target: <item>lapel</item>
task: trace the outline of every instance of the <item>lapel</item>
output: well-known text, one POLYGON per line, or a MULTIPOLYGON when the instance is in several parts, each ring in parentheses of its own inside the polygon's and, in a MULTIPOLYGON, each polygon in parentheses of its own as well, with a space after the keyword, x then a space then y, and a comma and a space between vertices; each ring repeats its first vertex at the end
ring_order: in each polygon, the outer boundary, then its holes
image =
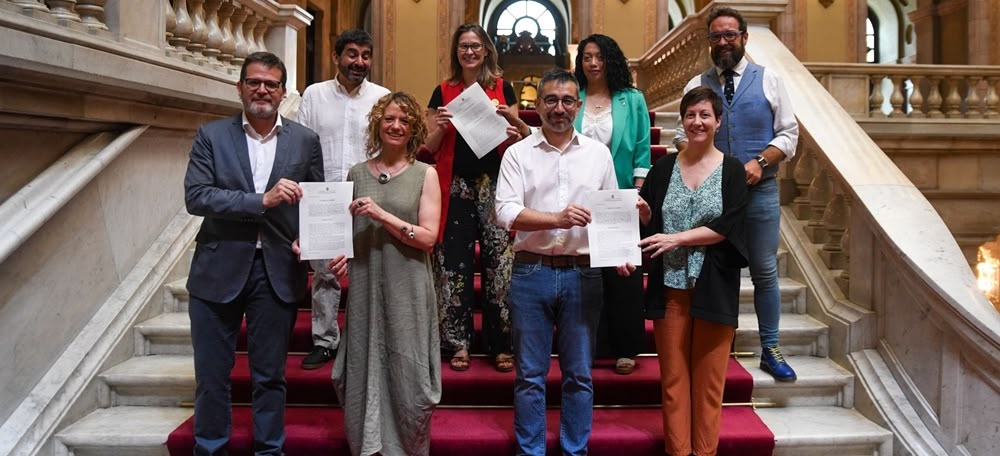
POLYGON ((287 119, 281 118, 282 126, 277 135, 275 158, 270 176, 266 188, 269 189, 273 187, 281 177, 285 175, 284 169, 289 159, 288 155, 289 145, 291 138, 290 130, 291 126, 287 119))
POLYGON ((581 102, 581 107, 574 121, 574 127, 578 133, 582 133, 582 123, 584 115, 586 97, 586 93, 582 90, 579 90, 578 96, 581 102))
POLYGON ((759 67, 748 64, 740 81, 739 87, 736 88, 733 98, 733 104, 735 104, 740 97, 748 90, 759 76, 759 67))
POLYGON ((621 90, 613 96, 611 102, 613 127, 612 134, 611 152, 613 159, 621 145, 625 135, 625 130, 630 126, 626 121, 629 108, 627 90, 621 90))
POLYGON ((252 193, 255 189, 253 181, 252 170, 250 162, 246 134, 243 129, 242 124, 242 114, 234 116, 232 126, 230 130, 234 146, 233 149, 237 157, 246 184, 246 188, 252 193))

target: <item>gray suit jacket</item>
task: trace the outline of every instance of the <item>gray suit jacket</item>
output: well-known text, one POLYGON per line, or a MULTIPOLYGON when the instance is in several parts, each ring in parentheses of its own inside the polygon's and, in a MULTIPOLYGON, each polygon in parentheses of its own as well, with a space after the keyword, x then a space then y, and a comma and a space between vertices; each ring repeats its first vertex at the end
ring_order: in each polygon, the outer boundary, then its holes
MULTIPOLYGON (((255 193, 245 133, 242 128, 242 116, 238 115, 208 123, 200 128, 194 141, 184 182, 186 207, 190 214, 205 217, 196 239, 196 247, 187 284, 190 293, 204 300, 221 303, 230 302, 238 296, 247 281, 255 253, 258 232, 261 240, 265 265, 273 290, 282 301, 292 303, 301 300, 306 290, 306 268, 291 250, 291 244, 299 235, 298 206, 284 204, 265 210, 263 206, 263 195, 255 193)), ((298 182, 324 182, 321 146, 317 135, 312 130, 282 117, 282 129, 278 134, 275 162, 266 188, 271 189, 281 177, 298 182)))

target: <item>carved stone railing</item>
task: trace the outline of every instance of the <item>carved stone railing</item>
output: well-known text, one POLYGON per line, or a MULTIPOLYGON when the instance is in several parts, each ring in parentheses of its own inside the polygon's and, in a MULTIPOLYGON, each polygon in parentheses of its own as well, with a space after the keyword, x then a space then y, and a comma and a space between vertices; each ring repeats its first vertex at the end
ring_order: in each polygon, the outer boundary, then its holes
POLYGON ((1000 316, 976 286, 976 281, 951 233, 930 202, 863 129, 859 119, 841 107, 834 95, 765 27, 751 26, 747 57, 782 76, 793 102, 800 129, 800 142, 794 159, 783 165, 779 175, 782 205, 782 237, 792 255, 791 273, 810 284, 808 314, 831 326, 831 357, 852 367, 860 385, 854 405, 866 415, 892 430, 895 436, 894 449, 901 454, 993 454, 996 450, 995 431, 983 416, 996 414, 996 399, 1000 393, 1000 316))
POLYGON ((289 80, 295 82, 296 33, 313 19, 308 13, 294 5, 283 5, 273 0, 0 0, 0 26, 20 29, 146 61, 154 61, 162 65, 230 82, 235 81, 244 58, 252 52, 265 50, 275 53, 286 62, 289 80))
POLYGON ((805 65, 854 117, 884 118, 977 119, 1000 119, 1000 66, 905 65, 871 64, 811 63, 805 65))

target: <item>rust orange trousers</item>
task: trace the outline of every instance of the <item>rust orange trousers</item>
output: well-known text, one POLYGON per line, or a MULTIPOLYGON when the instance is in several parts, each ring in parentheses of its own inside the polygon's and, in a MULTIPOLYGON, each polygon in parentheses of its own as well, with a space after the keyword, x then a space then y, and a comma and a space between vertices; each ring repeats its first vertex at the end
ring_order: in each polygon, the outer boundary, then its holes
POLYGON ((663 427, 666 453, 675 456, 687 456, 692 453, 698 456, 714 456, 717 452, 721 419, 722 399, 729 354, 735 331, 734 327, 698 319, 693 319, 690 315, 692 290, 666 289, 666 312, 663 319, 654 320, 655 341, 661 376, 663 427))

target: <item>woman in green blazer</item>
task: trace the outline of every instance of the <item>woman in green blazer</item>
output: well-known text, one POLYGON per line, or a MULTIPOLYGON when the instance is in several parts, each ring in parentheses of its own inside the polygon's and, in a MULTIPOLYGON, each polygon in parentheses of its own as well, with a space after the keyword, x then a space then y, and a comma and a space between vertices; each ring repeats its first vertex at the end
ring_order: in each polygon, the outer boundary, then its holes
MULTIPOLYGON (((595 34, 584 39, 579 45, 575 65, 575 74, 580 86, 580 96, 583 106, 575 120, 575 127, 579 132, 608 146, 612 155, 619 189, 641 188, 650 167, 650 125, 648 109, 642 93, 633 86, 632 76, 623 52, 613 39, 605 35, 595 34)), ((615 371, 620 374, 630 374, 635 368, 635 356, 645 349, 641 270, 627 277, 621 277, 611 268, 604 273, 604 306, 598 334, 598 356, 616 358, 615 371)))

